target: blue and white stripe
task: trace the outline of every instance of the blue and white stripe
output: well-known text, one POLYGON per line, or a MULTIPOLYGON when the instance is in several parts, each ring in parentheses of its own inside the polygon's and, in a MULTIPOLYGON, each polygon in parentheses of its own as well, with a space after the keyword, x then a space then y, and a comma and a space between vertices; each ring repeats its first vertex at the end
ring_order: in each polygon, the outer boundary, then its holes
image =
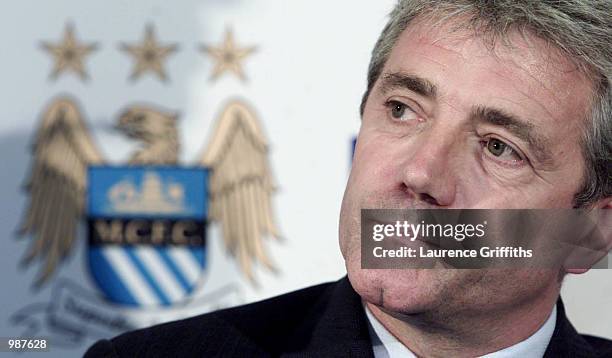
POLYGON ((99 286, 110 300, 117 303, 143 307, 148 306, 169 306, 185 299, 195 289, 205 265, 205 249, 201 247, 184 247, 168 246, 162 247, 144 246, 127 246, 106 245, 89 248, 89 263, 92 276, 99 286))

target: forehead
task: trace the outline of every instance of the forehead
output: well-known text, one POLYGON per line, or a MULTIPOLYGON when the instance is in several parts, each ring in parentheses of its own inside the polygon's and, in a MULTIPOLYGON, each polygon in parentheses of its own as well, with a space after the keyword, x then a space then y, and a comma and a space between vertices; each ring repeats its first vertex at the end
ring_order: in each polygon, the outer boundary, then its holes
POLYGON ((510 32, 505 39, 492 43, 489 37, 477 35, 471 30, 456 30, 456 23, 450 22, 437 26, 425 21, 415 21, 399 36, 382 73, 408 72, 430 80, 439 88, 442 99, 458 108, 495 103, 541 125, 557 125, 562 122, 573 127, 583 125, 592 95, 592 84, 563 53, 543 40, 526 33, 510 32))

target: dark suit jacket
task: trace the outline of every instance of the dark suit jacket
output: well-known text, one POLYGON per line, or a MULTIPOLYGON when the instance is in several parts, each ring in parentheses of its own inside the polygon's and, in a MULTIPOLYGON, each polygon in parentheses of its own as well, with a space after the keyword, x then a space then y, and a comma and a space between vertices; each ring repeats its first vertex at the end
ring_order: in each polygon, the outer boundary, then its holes
MULTIPOLYGON (((215 312, 124 334, 110 340, 99 341, 86 352, 86 357, 192 357, 231 356, 250 357, 269 356, 332 357, 373 357, 367 321, 360 298, 346 277, 336 282, 318 285, 256 303, 215 312)), ((612 342, 601 338, 579 335, 566 317, 563 305, 559 300, 556 327, 544 357, 612 357, 612 342)))

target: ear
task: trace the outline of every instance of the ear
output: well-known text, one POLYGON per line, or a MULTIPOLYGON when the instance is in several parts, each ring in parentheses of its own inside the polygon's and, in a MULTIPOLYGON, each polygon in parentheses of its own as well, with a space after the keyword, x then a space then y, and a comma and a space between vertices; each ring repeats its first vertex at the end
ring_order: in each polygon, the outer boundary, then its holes
MULTIPOLYGON (((588 257, 590 263, 591 261, 593 266, 594 265, 606 256, 612 249, 612 197, 608 197, 599 201, 593 206, 595 211, 597 212, 597 228, 600 233, 599 242, 597 246, 597 250, 589 250, 578 253, 581 257, 581 261, 588 257)), ((581 274, 588 272, 589 268, 565 268, 566 273, 581 274)))

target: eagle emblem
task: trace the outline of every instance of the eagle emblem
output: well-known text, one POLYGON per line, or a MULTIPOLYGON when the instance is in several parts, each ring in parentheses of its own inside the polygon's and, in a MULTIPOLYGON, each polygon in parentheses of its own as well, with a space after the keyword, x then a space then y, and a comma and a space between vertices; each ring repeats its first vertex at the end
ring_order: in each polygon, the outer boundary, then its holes
MULTIPOLYGON (((105 194, 126 217, 139 217, 139 225, 129 221, 131 228, 117 230, 123 241, 105 242, 104 248, 126 248, 124 255, 140 258, 145 269, 151 268, 163 278, 163 270, 172 273, 185 267, 185 252, 193 252, 192 261, 201 271, 205 263, 202 254, 205 240, 193 241, 172 238, 186 202, 202 207, 189 217, 194 222, 214 223, 219 225, 226 250, 236 259, 242 273, 255 285, 254 265, 260 264, 275 273, 276 269, 266 250, 265 238, 281 239, 273 215, 271 197, 275 189, 268 157, 268 143, 259 122, 252 109, 243 101, 233 100, 221 112, 208 145, 188 169, 179 167, 180 144, 177 125, 178 115, 169 111, 145 105, 132 105, 118 116, 115 127, 119 132, 140 143, 123 168, 126 174, 110 186, 105 194), (134 241, 120 230, 132 230, 134 241), (148 257, 162 266, 154 266, 146 261, 148 257), (196 195, 190 192, 192 186, 198 190, 196 195), (189 170, 200 173, 194 176, 189 170)), ((105 159, 92 137, 82 111, 73 98, 63 97, 53 101, 44 111, 34 139, 31 166, 25 187, 30 199, 19 230, 20 237, 32 237, 23 259, 25 265, 40 261, 40 269, 34 285, 40 286, 49 280, 60 264, 71 252, 77 238, 79 225, 88 218, 98 200, 90 187, 102 168, 114 169, 105 159)), ((89 232, 97 230, 112 238, 111 218, 90 226, 89 232)), ((193 268, 181 294, 165 295, 179 300, 193 290, 193 268)), ((90 270, 99 270, 103 263, 90 263, 90 270)), ((206 229, 194 224, 192 233, 206 229)), ((163 290, 164 282, 153 283, 163 290)), ((185 231, 188 224, 183 223, 180 230, 185 231)), ((103 270, 93 274, 104 276, 103 270)))

